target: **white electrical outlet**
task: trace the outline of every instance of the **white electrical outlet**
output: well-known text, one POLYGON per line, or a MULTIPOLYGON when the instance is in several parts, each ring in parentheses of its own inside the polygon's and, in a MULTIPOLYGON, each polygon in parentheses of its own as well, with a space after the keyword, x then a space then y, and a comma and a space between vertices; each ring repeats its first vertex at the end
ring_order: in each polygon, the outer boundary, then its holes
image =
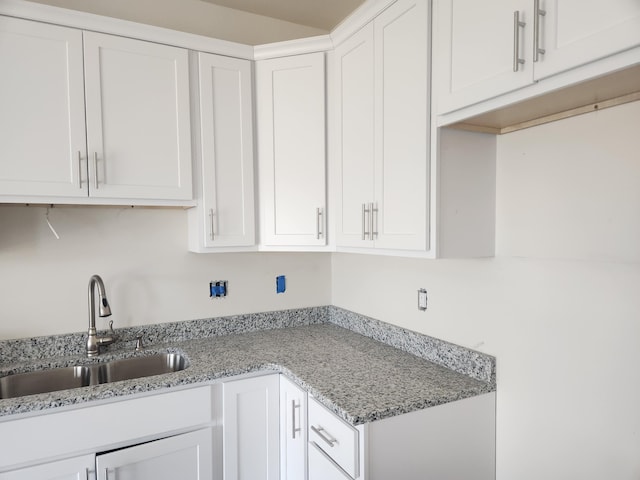
POLYGON ((424 312, 427 308, 427 293, 426 289, 419 289, 418 292, 418 309, 424 312))

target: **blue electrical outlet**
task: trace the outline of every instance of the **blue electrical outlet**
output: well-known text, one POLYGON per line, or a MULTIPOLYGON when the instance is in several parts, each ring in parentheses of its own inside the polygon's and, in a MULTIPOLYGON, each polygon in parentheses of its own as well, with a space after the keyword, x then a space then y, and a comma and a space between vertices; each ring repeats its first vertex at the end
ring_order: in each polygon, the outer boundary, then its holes
POLYGON ((276 277, 276 293, 284 293, 286 289, 286 282, 284 274, 276 277))
POLYGON ((227 293, 227 281, 214 281, 210 283, 210 297, 215 298, 226 297, 227 293))

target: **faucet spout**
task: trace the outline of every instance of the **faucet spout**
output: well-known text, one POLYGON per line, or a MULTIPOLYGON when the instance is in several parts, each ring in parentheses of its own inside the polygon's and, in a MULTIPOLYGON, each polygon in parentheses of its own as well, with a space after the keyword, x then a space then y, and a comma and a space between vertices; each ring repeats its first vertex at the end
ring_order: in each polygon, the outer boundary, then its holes
MULTIPOLYGON (((100 345, 109 345, 115 341, 114 335, 106 336, 98 336, 96 331, 95 316, 96 307, 95 304, 95 291, 97 286, 99 303, 99 317, 109 317, 112 313, 106 296, 106 292, 102 278, 98 275, 93 275, 89 281, 88 293, 89 311, 89 321, 88 336, 86 348, 88 357, 98 356, 100 345)), ((110 332, 113 332, 112 327, 110 332)))

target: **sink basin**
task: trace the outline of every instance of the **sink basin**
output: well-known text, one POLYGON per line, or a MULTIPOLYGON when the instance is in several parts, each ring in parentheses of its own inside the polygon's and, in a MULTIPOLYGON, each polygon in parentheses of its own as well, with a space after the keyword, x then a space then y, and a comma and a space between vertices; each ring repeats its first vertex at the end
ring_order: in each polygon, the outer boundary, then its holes
POLYGON ((186 360, 182 355, 173 353, 167 353, 140 357, 136 357, 113 361, 100 365, 99 372, 100 383, 106 383, 131 379, 173 372, 183 370, 186 366, 186 360))
POLYGON ((10 398, 82 387, 138 378, 174 372, 185 369, 187 365, 186 358, 178 353, 161 353, 151 355, 135 357, 90 365, 48 369, 18 374, 11 374, 0 378, 0 399, 10 398))
POLYGON ((0 377, 0 398, 11 398, 34 394, 81 387, 90 385, 90 368, 82 366, 51 369, 20 374, 9 375, 4 377, 0 377))

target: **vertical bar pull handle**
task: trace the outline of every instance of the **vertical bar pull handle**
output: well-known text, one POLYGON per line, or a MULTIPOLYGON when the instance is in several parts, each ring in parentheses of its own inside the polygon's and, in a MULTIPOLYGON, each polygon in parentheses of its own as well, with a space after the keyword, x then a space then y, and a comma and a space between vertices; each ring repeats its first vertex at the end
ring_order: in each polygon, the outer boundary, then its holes
POLYGON ((291 401, 292 421, 292 439, 296 439, 296 434, 297 432, 301 432, 301 428, 300 426, 296 427, 296 409, 300 409, 300 404, 296 405, 295 399, 291 401))
POLYGON ((378 211, 377 202, 376 204, 375 202, 371 204, 371 239, 373 240, 377 238, 378 234, 378 211))
POLYGON ((367 204, 363 203, 362 206, 362 240, 366 240, 366 239, 368 235, 369 237, 371 229, 367 230, 367 226, 370 226, 370 217, 368 222, 367 220, 367 214, 370 214, 370 209, 369 209, 367 204))
POLYGON ((515 10, 513 23, 514 33, 513 65, 513 72, 519 72, 519 66, 525 63, 524 59, 520 58, 520 28, 525 26, 527 23, 520 21, 520 12, 515 10))
POLYGON ((539 55, 543 55, 547 52, 545 49, 540 47, 540 17, 546 16, 546 10, 540 9, 540 0, 534 0, 534 38, 533 59, 534 63, 539 61, 539 55))
POLYGON ((209 210, 210 230, 210 238, 213 242, 215 236, 214 227, 214 210, 212 209, 209 210))
POLYGON ((109 469, 107 466, 104 471, 105 475, 105 477, 104 475, 105 480, 108 480, 109 476, 109 469))
POLYGON ((322 229, 323 221, 323 209, 321 208, 317 208, 316 211, 316 239, 320 239, 323 234, 323 227, 322 229))
POLYGON ((98 171, 98 156, 97 152, 94 152, 94 186, 96 190, 99 188, 98 171))
POLYGON ((79 187, 82 191, 82 182, 83 184, 82 175, 82 164, 81 151, 77 151, 78 165, 78 177, 79 187))

